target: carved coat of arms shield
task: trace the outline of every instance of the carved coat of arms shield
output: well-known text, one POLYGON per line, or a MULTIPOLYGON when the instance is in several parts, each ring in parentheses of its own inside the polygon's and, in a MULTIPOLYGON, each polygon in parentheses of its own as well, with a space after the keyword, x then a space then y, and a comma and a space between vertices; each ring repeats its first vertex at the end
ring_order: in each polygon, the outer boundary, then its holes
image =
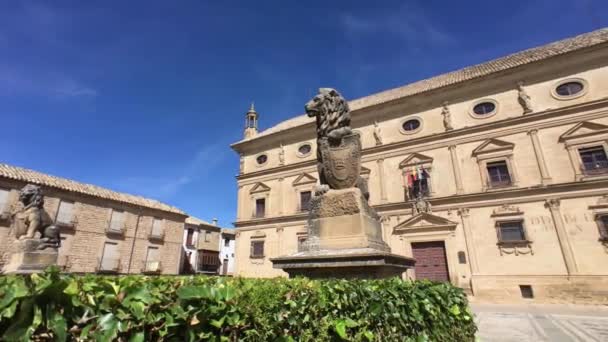
POLYGON ((325 176, 327 182, 332 189, 344 189, 354 187, 357 181, 360 172, 361 162, 361 145, 359 133, 353 133, 342 138, 340 146, 331 146, 327 138, 321 139, 319 147, 322 157, 325 176))

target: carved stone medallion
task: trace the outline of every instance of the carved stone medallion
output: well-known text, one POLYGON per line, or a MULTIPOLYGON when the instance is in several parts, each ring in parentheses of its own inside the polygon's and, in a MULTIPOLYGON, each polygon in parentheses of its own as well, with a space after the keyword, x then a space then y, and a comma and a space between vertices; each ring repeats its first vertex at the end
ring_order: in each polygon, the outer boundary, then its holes
POLYGON ((352 187, 356 185, 359 176, 361 164, 361 144, 359 134, 355 132, 342 138, 339 146, 332 146, 328 138, 321 138, 319 147, 322 157, 326 180, 332 189, 344 189, 352 187))

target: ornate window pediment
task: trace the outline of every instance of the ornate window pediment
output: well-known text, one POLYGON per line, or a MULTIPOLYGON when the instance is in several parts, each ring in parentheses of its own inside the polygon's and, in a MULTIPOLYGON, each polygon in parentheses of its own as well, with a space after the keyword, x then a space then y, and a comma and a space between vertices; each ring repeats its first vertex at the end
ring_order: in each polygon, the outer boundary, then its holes
POLYGON ((305 185, 314 184, 317 182, 317 179, 307 173, 301 173, 292 183, 293 186, 305 185))
POLYGON ((456 229, 457 223, 449 220, 445 218, 428 213, 421 213, 414 216, 394 227, 393 234, 401 234, 436 231, 453 231, 456 229))
POLYGON ((406 158, 404 160, 400 162, 399 167, 400 169, 422 165, 426 166, 432 164, 433 160, 433 158, 422 154, 416 153, 412 153, 406 158))
POLYGON ((602 124, 584 121, 577 124, 573 127, 568 130, 559 137, 559 142, 563 142, 569 145, 573 141, 577 141, 586 140, 584 138, 597 137, 597 141, 603 138, 599 136, 608 137, 608 126, 602 124))
POLYGON ((488 139, 472 151, 472 155, 479 158, 486 155, 507 154, 511 154, 515 144, 497 139, 488 139))
POLYGON ((254 185, 254 187, 250 190, 250 194, 252 194, 268 192, 270 191, 270 187, 261 182, 259 182, 254 185))

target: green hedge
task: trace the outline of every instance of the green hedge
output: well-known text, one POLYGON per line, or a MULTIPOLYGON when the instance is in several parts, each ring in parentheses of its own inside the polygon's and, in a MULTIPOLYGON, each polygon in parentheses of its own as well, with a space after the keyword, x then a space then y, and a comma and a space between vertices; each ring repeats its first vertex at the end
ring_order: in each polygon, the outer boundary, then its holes
POLYGON ((460 289, 448 285, 424 281, 410 282, 397 279, 348 281, 344 280, 272 279, 219 278, 198 276, 176 277, 118 276, 114 277, 61 275, 55 269, 41 275, 0 277, 0 340, 53 340, 140 341, 159 340, 168 341, 201 340, 224 341, 323 341, 327 340, 386 341, 473 341, 476 328, 465 296, 460 289))

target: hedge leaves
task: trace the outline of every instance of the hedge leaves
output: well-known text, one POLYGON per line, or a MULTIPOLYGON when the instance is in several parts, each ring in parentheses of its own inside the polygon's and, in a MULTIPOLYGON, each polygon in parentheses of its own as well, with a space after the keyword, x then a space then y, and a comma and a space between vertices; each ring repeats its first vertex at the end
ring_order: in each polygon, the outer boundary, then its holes
POLYGON ((175 277, 120 276, 114 277, 61 275, 53 268, 44 274, 25 276, 0 276, 0 340, 13 341, 44 340, 65 341, 225 341, 473 341, 476 328, 465 296, 461 290, 450 285, 423 281, 409 282, 397 279, 348 281, 340 280, 218 278, 201 276, 175 277))

